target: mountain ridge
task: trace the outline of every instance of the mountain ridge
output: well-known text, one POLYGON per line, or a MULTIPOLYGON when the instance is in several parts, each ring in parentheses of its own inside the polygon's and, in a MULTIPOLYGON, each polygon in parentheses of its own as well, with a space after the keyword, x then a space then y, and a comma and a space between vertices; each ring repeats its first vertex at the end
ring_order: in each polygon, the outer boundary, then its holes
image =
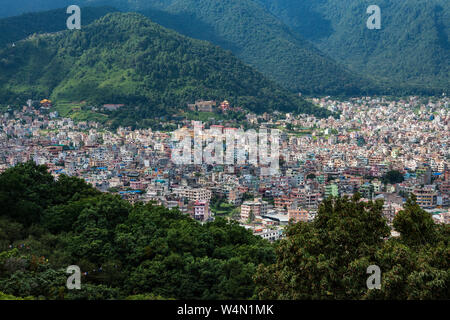
POLYGON ((368 0, 358 1, 319 0, 312 2, 304 0, 230 0, 226 1, 212 0, 136 0, 132 1, 116 0, 80 0, 62 1, 44 0, 40 6, 29 0, 18 0, 8 4, 7 14, 71 4, 86 6, 112 5, 123 11, 141 12, 154 21, 190 37, 209 41, 231 51, 244 62, 260 71, 268 78, 296 93, 318 96, 329 95, 338 96, 385 95, 437 95, 450 88, 449 72, 450 49, 449 6, 444 0, 431 0, 423 5, 417 0, 408 0, 398 3, 391 0, 382 0, 379 4, 382 9, 382 30, 367 30, 366 25, 368 0))
MULTIPOLYGON (((17 16, 1 19, 0 20, 0 30, 5 30, 9 31, 0 33, 0 47, 10 44, 16 41, 22 40, 33 34, 52 33, 67 29, 66 20, 68 16, 66 12, 66 8, 62 8, 36 13, 27 13, 17 16)), ((82 7, 82 27, 91 23, 95 20, 109 13, 117 11, 117 9, 110 7, 82 7)))
POLYGON ((0 92, 0 98, 5 99, 10 95, 23 101, 31 96, 38 98, 48 97, 57 101, 80 101, 84 100, 97 105, 108 103, 124 103, 131 106, 138 106, 128 118, 137 121, 159 115, 172 113, 197 99, 227 99, 232 103, 257 113, 276 111, 312 113, 321 116, 332 115, 328 110, 314 107, 309 103, 279 87, 248 66, 242 63, 229 52, 204 41, 188 38, 156 24, 140 14, 134 13, 110 13, 80 30, 66 31, 44 35, 36 35, 17 43, 15 47, 10 46, 0 51, 0 83, 4 92, 0 92))
POLYGON ((442 0, 431 0, 427 1, 411 0, 399 1, 387 0, 377 1, 381 11, 381 30, 368 30, 365 23, 369 16, 366 12, 368 6, 374 4, 372 0, 319 0, 315 1, 299 0, 256 0, 268 10, 295 31, 302 34, 319 49, 355 71, 371 76, 391 84, 404 83, 414 87, 435 88, 435 92, 450 91, 449 65, 450 57, 450 2, 442 0))
POLYGON ((379 92, 378 85, 349 70, 315 48, 300 35, 294 33, 274 16, 253 0, 186 0, 114 1, 92 0, 73 0, 72 3, 85 6, 104 5, 114 6, 122 11, 132 11, 142 13, 157 23, 190 37, 211 42, 233 52, 239 59, 255 68, 271 80, 295 93, 329 95, 363 95, 379 92))

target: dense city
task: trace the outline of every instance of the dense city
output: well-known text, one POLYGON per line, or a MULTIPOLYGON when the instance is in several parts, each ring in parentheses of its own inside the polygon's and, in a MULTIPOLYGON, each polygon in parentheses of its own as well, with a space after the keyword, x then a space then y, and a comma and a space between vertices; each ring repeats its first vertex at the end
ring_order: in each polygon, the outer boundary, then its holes
MULTIPOLYGON (((365 97, 338 101, 328 97, 311 99, 314 104, 334 112, 339 116, 320 119, 313 116, 277 113, 259 115, 248 113, 243 121, 216 120, 214 112, 224 113, 233 108, 228 102, 198 101, 188 107, 211 116, 205 121, 178 119, 172 121, 178 131, 193 136, 196 127, 223 133, 245 127, 280 131, 279 144, 279 171, 275 174, 265 174, 257 164, 228 165, 194 164, 178 165, 171 160, 174 147, 174 132, 165 132, 148 129, 119 128, 114 131, 95 121, 77 121, 60 116, 50 100, 29 101, 20 109, 5 108, 0 118, 0 173, 22 162, 32 161, 38 164, 45 164, 55 178, 62 174, 80 177, 101 191, 117 194, 132 203, 150 201, 168 208, 176 208, 202 223, 220 216, 235 220, 255 234, 272 241, 283 237, 283 231, 288 222, 312 221, 322 200, 328 197, 351 196, 358 192, 364 201, 383 199, 383 214, 390 224, 410 194, 415 194, 419 206, 431 213, 436 223, 450 223, 450 118, 449 99, 444 96, 438 99, 411 97, 402 99, 365 97)), ((122 105, 106 105, 102 108, 120 108, 122 105)))

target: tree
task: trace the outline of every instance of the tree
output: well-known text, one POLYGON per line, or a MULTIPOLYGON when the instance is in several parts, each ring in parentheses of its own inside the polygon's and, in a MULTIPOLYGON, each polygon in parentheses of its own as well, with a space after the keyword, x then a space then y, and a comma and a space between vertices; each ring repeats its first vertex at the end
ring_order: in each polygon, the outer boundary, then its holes
POLYGON ((313 180, 314 179, 316 178, 316 175, 312 173, 311 173, 309 174, 308 174, 306 178, 309 179, 313 180))
POLYGON ((245 201, 253 199, 253 197, 249 192, 245 192, 242 196, 242 200, 245 201))
POLYGON ((63 204, 69 201, 76 201, 80 199, 88 197, 97 196, 102 193, 82 179, 75 177, 70 177, 63 174, 58 177, 53 186, 53 190, 50 191, 53 193, 53 199, 52 204, 63 204))
POLYGON ((47 171, 47 167, 43 165, 36 165, 34 162, 30 161, 8 169, 0 175, 0 205, 2 208, 1 214, 11 218, 27 227, 34 223, 38 223, 41 219, 47 209, 54 205, 66 203, 90 196, 100 195, 100 192, 89 185, 84 180, 74 177, 69 177, 62 174, 56 182, 52 175, 47 171))
POLYGON ((382 177, 382 179, 383 183, 388 184, 386 183, 393 184, 400 183, 404 181, 404 177, 402 173, 397 170, 392 170, 388 172, 382 177))
POLYGON ((19 298, 12 295, 9 295, 2 292, 0 292, 0 300, 34 300, 34 298, 30 296, 31 297, 23 298, 19 298))
POLYGON ((40 172, 33 163, 27 169, 7 170, 7 177, 14 176, 15 181, 26 180, 34 185, 11 194, 20 201, 24 199, 34 205, 40 205, 45 192, 29 195, 35 186, 47 187, 57 193, 56 200, 48 201, 42 209, 41 219, 31 224, 19 215, 4 215, 0 217, 0 291, 8 296, 54 299, 121 299, 134 295, 138 298, 167 297, 177 299, 246 299, 253 298, 290 299, 448 299, 450 276, 448 268, 450 231, 449 225, 434 225, 431 217, 417 206, 414 198, 409 199, 404 210, 397 215, 394 224, 401 236, 397 238, 389 238, 390 231, 382 214, 382 201, 363 203, 357 193, 352 199, 345 198, 327 199, 320 205, 315 222, 290 225, 287 229, 287 238, 274 244, 254 235, 236 222, 217 217, 213 222, 201 224, 180 212, 149 203, 132 205, 116 195, 101 194, 77 180, 64 178, 60 183, 38 179, 47 177, 46 171, 40 172), (82 290, 68 292, 65 287, 67 265, 78 264, 84 273, 82 290), (366 289, 367 267, 373 263, 382 269, 382 290, 366 289))
POLYGON ((246 222, 251 223, 255 220, 255 215, 253 211, 253 209, 250 209, 248 220, 248 221, 246 222))
POLYGON ((416 197, 413 193, 409 199, 407 200, 403 210, 397 214, 393 221, 393 226, 401 234, 401 238, 407 245, 421 245, 434 242, 436 239, 436 226, 431 215, 431 214, 420 208, 416 201, 416 197))
POLYGON ((313 223, 299 223, 288 226, 287 239, 280 241, 276 249, 277 261, 272 265, 259 267, 255 279, 257 286, 255 297, 265 299, 447 299, 450 295, 450 272, 448 268, 450 229, 448 225, 432 227, 429 218, 419 211, 414 199, 410 199, 396 222, 398 230, 402 230, 401 238, 388 238, 389 229, 381 216, 382 201, 364 203, 360 202, 357 193, 352 200, 338 198, 334 200, 328 199, 320 206, 317 218, 313 223), (368 265, 378 265, 382 272, 381 290, 369 290, 366 286, 368 265))
POLYGON ((2 209, 0 214, 12 218, 16 221, 27 226, 39 221, 43 210, 51 204, 53 195, 49 192, 52 188, 54 181, 53 177, 47 170, 47 166, 39 166, 30 161, 8 169, 0 175, 0 206, 2 209))
POLYGON ((358 193, 351 199, 345 198, 327 199, 321 204, 316 219, 311 223, 300 222, 289 226, 286 232, 287 239, 280 242, 276 250, 277 254, 276 264, 265 267, 260 267, 256 276, 258 298, 264 299, 355 299, 361 296, 365 291, 365 269, 374 258, 374 252, 383 244, 383 238, 389 235, 389 229, 382 215, 382 202, 360 202, 358 193))

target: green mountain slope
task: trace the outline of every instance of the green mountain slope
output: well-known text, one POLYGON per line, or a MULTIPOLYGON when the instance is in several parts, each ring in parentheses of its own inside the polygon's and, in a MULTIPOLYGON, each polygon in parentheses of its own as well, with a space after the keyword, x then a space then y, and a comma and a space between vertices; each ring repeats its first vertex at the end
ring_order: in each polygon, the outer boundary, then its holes
MULTIPOLYGON (((2 19, 0 19, 0 28, 3 32, 0 33, 0 47, 10 44, 16 41, 24 39, 29 36, 34 34, 49 33, 60 31, 66 29, 66 21, 69 16, 66 12, 66 9, 57 9, 49 11, 36 13, 21 14, 23 15, 2 19)), ((118 11, 111 7, 86 7, 81 9, 82 11, 82 26, 85 26, 91 23, 95 20, 111 12, 118 11)))
POLYGON ((231 51, 244 62, 254 67, 268 78, 293 91, 308 94, 356 95, 377 92, 375 84, 352 72, 317 50, 314 46, 299 35, 293 32, 254 0, 135 0, 131 1, 121 0, 73 0, 72 4, 87 5, 111 5, 124 11, 139 11, 157 23, 191 37, 209 41, 231 51))
POLYGON ((261 112, 277 110, 313 113, 319 116, 326 116, 330 113, 324 109, 316 108, 302 99, 278 87, 259 73, 242 63, 229 52, 203 41, 191 39, 158 25, 141 15, 134 13, 112 13, 79 30, 32 36, 0 51, 0 100, 5 101, 22 101, 31 97, 38 98, 49 97, 56 101, 86 101, 93 104, 114 103, 122 103, 140 108, 124 109, 128 118, 136 121, 170 113, 197 99, 229 99, 233 104, 237 104, 255 112, 261 112))
POLYGON ((232 51, 242 60, 256 68, 269 78, 292 90, 308 94, 316 93, 321 94, 357 94, 369 89, 371 85, 360 77, 353 74, 327 57, 300 36, 292 32, 282 23, 252 0, 178 0, 169 1, 170 5, 158 8, 147 9, 142 12, 155 21, 189 36, 210 41, 232 51))
POLYGON ((450 87, 450 46, 449 42, 450 30, 450 2, 446 0, 401 0, 383 0, 379 1, 363 0, 257 0, 286 24, 315 44, 319 49, 357 72, 376 77, 392 83, 406 83, 417 87, 432 88, 448 92, 450 87), (366 12, 367 6, 377 4, 381 10, 381 30, 368 30, 365 23, 369 16, 366 12))

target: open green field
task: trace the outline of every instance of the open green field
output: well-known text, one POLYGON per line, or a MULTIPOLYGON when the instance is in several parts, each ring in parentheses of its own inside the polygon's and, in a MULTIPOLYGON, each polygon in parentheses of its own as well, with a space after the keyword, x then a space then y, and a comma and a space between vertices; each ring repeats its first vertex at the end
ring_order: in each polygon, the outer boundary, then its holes
POLYGON ((72 102, 62 101, 55 103, 55 107, 59 114, 63 117, 68 117, 76 121, 85 121, 89 120, 92 121, 96 121, 102 123, 106 122, 108 118, 105 114, 103 114, 86 109, 88 103, 84 102, 72 102))
POLYGON ((190 111, 185 113, 184 114, 188 120, 195 120, 204 122, 208 122, 211 118, 217 120, 226 120, 226 118, 221 114, 211 112, 190 111))
POLYGON ((211 207, 211 211, 217 216, 227 216, 232 218, 234 216, 239 215, 239 208, 232 204, 225 202, 222 201, 218 203, 212 203, 211 207))

